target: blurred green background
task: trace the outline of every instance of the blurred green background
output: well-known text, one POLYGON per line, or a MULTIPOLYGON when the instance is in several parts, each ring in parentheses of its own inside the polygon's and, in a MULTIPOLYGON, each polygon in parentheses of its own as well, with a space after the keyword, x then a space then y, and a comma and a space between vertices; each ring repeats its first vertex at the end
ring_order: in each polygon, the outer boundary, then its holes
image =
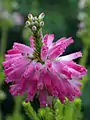
MULTIPOLYGON (((81 50, 83 52, 83 56, 82 58, 77 60, 77 62, 87 67, 88 71, 88 75, 84 78, 83 83, 84 85, 82 91, 82 97, 81 95, 82 101, 82 106, 83 120, 90 120, 90 97, 89 93, 90 89, 90 59, 90 52, 89 54, 90 46, 90 0, 0 0, 0 120, 11 120, 13 115, 13 120, 16 120, 19 113, 21 113, 20 119, 26 119, 26 116, 25 116, 20 102, 24 100, 24 97, 20 98, 20 97, 12 97, 8 90, 9 85, 5 85, 4 80, 5 76, 4 76, 2 64, 1 64, 4 59, 4 54, 6 50, 10 49, 15 41, 29 45, 29 41, 28 39, 31 34, 29 30, 24 27, 25 23, 28 14, 31 13, 34 15, 38 15, 42 12, 44 12, 46 16, 45 17, 45 25, 43 30, 43 34, 48 33, 54 33, 55 35, 55 41, 61 37, 65 36, 67 37, 72 36, 72 37, 75 41, 74 45, 69 46, 65 53, 63 54, 66 54, 81 50), (17 117, 16 115, 15 113, 17 113, 17 117)), ((37 101, 33 101, 35 102, 31 104, 34 106, 35 110, 37 110, 38 106, 38 105, 37 101)))

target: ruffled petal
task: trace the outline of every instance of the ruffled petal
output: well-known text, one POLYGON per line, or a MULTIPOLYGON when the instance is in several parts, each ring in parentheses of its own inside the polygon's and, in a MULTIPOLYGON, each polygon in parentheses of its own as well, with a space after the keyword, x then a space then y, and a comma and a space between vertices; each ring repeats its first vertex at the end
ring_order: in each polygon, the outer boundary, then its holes
POLYGON ((14 43, 13 48, 14 49, 19 51, 23 54, 30 55, 32 55, 33 51, 33 49, 28 46, 27 46, 23 44, 18 43, 14 43))
POLYGON ((9 54, 17 54, 22 53, 18 50, 15 49, 11 49, 6 52, 9 54))
POLYGON ((52 45, 52 41, 54 40, 54 34, 46 34, 43 39, 44 46, 45 44, 47 47, 51 47, 49 46, 52 45))
POLYGON ((11 85, 10 88, 10 93, 12 93, 12 95, 16 96, 20 93, 18 91, 20 90, 19 85, 20 84, 14 84, 16 85, 11 85))
POLYGON ((36 88, 37 84, 37 82, 32 80, 29 84, 28 89, 28 93, 27 91, 28 96, 26 100, 27 102, 32 101, 33 101, 33 99, 37 90, 37 86, 36 88))
POLYGON ((49 49, 48 54, 48 58, 51 60, 56 59, 54 58, 61 56, 59 55, 63 55, 62 54, 66 48, 69 44, 73 43, 73 42, 72 38, 68 38, 68 39, 63 38, 57 41, 58 42, 53 43, 52 47, 49 49))
POLYGON ((81 65, 79 65, 72 61, 64 61, 62 62, 68 66, 68 67, 73 69, 81 74, 81 76, 85 76, 87 73, 87 72, 86 68, 81 65))
POLYGON ((37 83, 37 88, 38 90, 42 90, 44 87, 44 78, 46 71, 45 67, 44 69, 43 67, 42 70, 40 72, 39 79, 37 83))
POLYGON ((7 76, 7 79, 4 81, 8 82, 11 81, 9 82, 13 81, 17 82, 16 81, 18 82, 20 80, 21 74, 23 74, 24 71, 29 63, 29 62, 26 58, 22 57, 23 58, 16 58, 18 59, 13 58, 10 60, 3 63, 5 70, 4 71, 7 76))
POLYGON ((47 94, 46 90, 41 90, 43 91, 40 91, 39 95, 40 107, 46 107, 47 101, 47 94))
POLYGON ((5 56, 5 60, 11 60, 13 58, 21 57, 22 56, 21 53, 17 53, 19 54, 6 54, 5 56))
POLYGON ((41 52, 41 60, 44 61, 47 59, 48 49, 48 47, 44 45, 43 47, 42 45, 41 52))
POLYGON ((71 74, 72 76, 71 72, 65 64, 62 63, 64 62, 56 62, 58 61, 54 62, 53 63, 54 70, 55 68, 59 76, 60 74, 61 78, 62 76, 68 79, 71 79, 71 74))
POLYGON ((82 56, 82 53, 80 52, 75 52, 77 53, 73 53, 65 56, 59 57, 55 60, 59 60, 62 61, 62 60, 66 61, 70 61, 78 58, 82 56))

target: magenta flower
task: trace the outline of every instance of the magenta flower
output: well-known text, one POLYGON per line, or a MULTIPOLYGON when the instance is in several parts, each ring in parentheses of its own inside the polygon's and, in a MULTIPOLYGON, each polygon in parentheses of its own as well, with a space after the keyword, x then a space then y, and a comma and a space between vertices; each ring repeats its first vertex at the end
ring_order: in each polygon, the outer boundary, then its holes
POLYGON ((63 56, 61 56, 66 48, 69 44, 73 43, 73 42, 72 38, 62 38, 60 39, 56 42, 52 42, 54 39, 54 35, 52 34, 46 34, 43 39, 42 42, 43 44, 41 48, 40 57, 35 57, 35 46, 34 39, 31 35, 30 40, 30 47, 22 44, 16 43, 14 43, 13 48, 7 52, 9 54, 5 55, 5 57, 6 61, 2 63, 5 69, 5 73, 7 77, 5 81, 7 83, 11 82, 12 84, 10 87, 10 92, 15 96, 20 95, 18 94, 22 95, 25 93, 27 93, 27 97, 26 101, 32 101, 36 93, 38 97, 40 102, 41 107, 42 106, 51 105, 52 103, 52 98, 54 97, 58 97, 62 103, 64 103, 67 97, 69 101, 73 101, 75 97, 79 97, 81 93, 80 90, 81 83, 78 81, 82 79, 82 77, 86 75, 87 71, 83 66, 76 64, 73 60, 77 58, 82 56, 82 53, 80 52, 73 53, 69 55, 63 56))

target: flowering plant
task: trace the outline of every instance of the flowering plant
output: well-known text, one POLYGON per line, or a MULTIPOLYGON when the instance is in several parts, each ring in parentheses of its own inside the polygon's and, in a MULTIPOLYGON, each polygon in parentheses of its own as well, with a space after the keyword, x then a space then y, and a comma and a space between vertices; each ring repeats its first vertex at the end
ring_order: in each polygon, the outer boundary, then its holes
POLYGON ((53 42, 54 38, 54 34, 46 34, 43 38, 42 32, 42 28, 44 25, 43 19, 44 17, 44 13, 40 13, 39 17, 33 17, 32 14, 28 14, 28 21, 26 21, 26 27, 30 28, 33 34, 30 37, 30 46, 27 46, 23 44, 18 43, 14 43, 12 50, 8 50, 6 55, 5 56, 5 62, 3 62, 3 65, 5 70, 4 71, 7 77, 5 78, 6 83, 11 83, 10 87, 10 91, 12 95, 17 96, 18 94, 23 95, 24 93, 28 93, 27 94, 26 102, 31 101, 34 99, 35 95, 37 95, 39 99, 41 107, 50 106, 52 105, 52 102, 53 98, 59 98, 60 102, 65 104, 66 98, 70 101, 73 101, 75 97, 79 97, 81 93, 80 91, 81 83, 78 81, 82 79, 82 77, 86 75, 87 71, 83 66, 76 64, 73 60, 77 58, 82 56, 82 53, 80 52, 73 53, 65 56, 61 56, 65 50, 67 46, 74 42, 72 38, 66 38, 64 37, 55 42, 53 42))

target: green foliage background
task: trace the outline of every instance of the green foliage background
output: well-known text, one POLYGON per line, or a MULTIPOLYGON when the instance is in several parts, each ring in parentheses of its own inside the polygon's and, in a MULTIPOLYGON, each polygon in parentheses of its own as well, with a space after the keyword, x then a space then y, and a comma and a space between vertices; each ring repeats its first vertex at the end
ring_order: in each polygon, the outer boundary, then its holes
MULTIPOLYGON (((21 14, 25 22, 27 19, 27 14, 30 13, 37 15, 43 12, 46 14, 45 21, 45 25, 43 31, 44 35, 46 33, 54 33, 55 35, 55 41, 59 38, 65 36, 67 37, 72 36, 75 41, 75 44, 70 46, 66 51, 64 54, 66 54, 81 50, 82 51, 84 55, 82 59, 79 61, 78 59, 77 61, 84 65, 88 68, 88 76, 84 78, 85 84, 82 91, 83 92, 81 97, 82 99, 82 106, 81 108, 83 120, 90 120, 90 97, 89 93, 90 87, 90 79, 89 81, 90 75, 90 61, 89 63, 90 55, 89 51, 90 49, 90 44, 89 40, 90 34, 89 36, 90 28, 90 3, 88 2, 86 3, 86 7, 82 11, 84 11, 87 15, 84 20, 79 20, 78 18, 79 12, 80 14, 81 10, 78 6, 79 0, 0 0, 0 120, 15 120, 20 119, 18 120, 24 119, 26 120, 26 118, 29 119, 24 113, 23 107, 22 106, 22 101, 25 99, 24 95, 23 97, 12 97, 8 90, 8 86, 4 83, 4 79, 5 77, 3 72, 3 68, 1 64, 4 58, 4 54, 6 50, 11 48, 13 44, 14 41, 20 42, 22 43, 29 44, 28 38, 31 34, 29 30, 24 28, 24 24, 20 25, 15 24, 13 20, 12 21, 12 15, 15 11, 21 14), (9 18, 5 13, 5 17, 3 19, 3 12, 1 11, 7 11, 11 15, 9 18), (82 22, 85 24, 85 28, 79 28, 79 23, 82 22)), ((58 109, 55 114, 59 118, 54 118, 57 120, 70 120, 70 119, 74 120, 75 119, 71 116, 70 116, 72 109, 73 104, 67 105, 69 104, 67 101, 66 105, 67 104, 65 108, 61 107, 60 103, 58 103, 59 101, 56 104, 56 105, 58 109), (69 112, 65 112, 65 114, 62 114, 62 109, 64 109, 69 112), (62 115, 63 116, 65 117, 63 119, 62 115), (67 117, 69 116, 70 118, 67 117)), ((47 113, 47 116, 52 117, 47 119, 50 120, 53 116, 52 113, 49 108, 46 108, 46 111, 42 110, 38 112, 38 116, 41 117, 43 113, 44 117, 47 113), (48 113, 49 113, 51 114, 49 116, 48 113)), ((39 107, 39 103, 35 99, 33 103, 31 103, 36 112, 39 107)), ((75 105, 77 106, 72 113, 73 116, 75 116, 74 112, 78 114, 78 111, 80 104, 75 105)), ((82 119, 81 118, 80 116, 77 120, 78 120, 82 119)), ((90 0, 85 0, 88 1, 90 0)))

